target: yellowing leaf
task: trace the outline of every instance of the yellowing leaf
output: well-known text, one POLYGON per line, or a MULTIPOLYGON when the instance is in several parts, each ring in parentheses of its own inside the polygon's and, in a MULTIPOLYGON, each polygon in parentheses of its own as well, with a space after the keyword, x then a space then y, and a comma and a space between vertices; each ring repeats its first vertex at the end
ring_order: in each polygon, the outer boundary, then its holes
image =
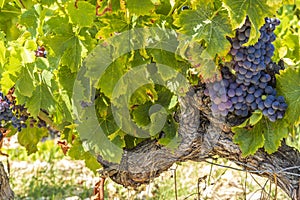
POLYGON ((129 12, 138 15, 144 15, 149 14, 153 9, 154 11, 154 4, 150 1, 152 0, 126 0, 126 7, 128 8, 129 12))

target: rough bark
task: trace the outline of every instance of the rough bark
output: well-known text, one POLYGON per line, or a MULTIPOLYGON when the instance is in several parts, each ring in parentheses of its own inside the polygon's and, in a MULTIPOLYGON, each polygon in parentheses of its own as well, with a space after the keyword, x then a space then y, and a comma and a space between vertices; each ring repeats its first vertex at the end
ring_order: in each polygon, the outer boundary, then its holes
POLYGON ((209 99, 203 96, 203 88, 191 89, 188 95, 180 99, 179 129, 178 131, 181 141, 177 149, 173 151, 166 147, 159 145, 156 141, 152 140, 145 141, 134 148, 125 150, 122 158, 121 163, 110 163, 102 159, 99 155, 97 161, 103 165, 102 175, 110 178, 116 182, 126 187, 129 186, 136 187, 142 184, 149 183, 150 180, 158 176, 169 168, 173 163, 191 160, 200 162, 208 158, 216 156, 222 157, 234 162, 250 172, 268 178, 272 181, 277 183, 293 200, 300 200, 300 153, 296 150, 286 145, 283 140, 282 145, 276 153, 270 155, 261 149, 253 156, 242 158, 240 148, 232 141, 233 134, 230 130, 230 126, 241 121, 233 121, 243 119, 218 119, 213 117, 209 108, 209 99), (227 121, 231 121, 230 125, 227 121))
POLYGON ((9 180, 5 170, 4 169, 3 163, 1 161, 0 164, 0 177, 1 175, 0 180, 0 199, 10 200, 14 199, 14 193, 10 187, 9 182, 9 180))

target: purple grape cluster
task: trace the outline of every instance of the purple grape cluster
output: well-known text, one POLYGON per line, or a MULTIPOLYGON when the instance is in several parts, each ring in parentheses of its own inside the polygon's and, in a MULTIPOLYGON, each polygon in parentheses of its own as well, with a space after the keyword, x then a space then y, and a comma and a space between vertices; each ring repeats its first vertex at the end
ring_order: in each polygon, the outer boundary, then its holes
POLYGON ((214 114, 225 116, 230 112, 238 116, 246 117, 253 111, 258 109, 273 122, 279 119, 283 118, 287 105, 283 96, 276 96, 277 94, 275 89, 272 85, 271 76, 266 72, 276 64, 270 60, 274 53, 274 46, 272 43, 276 38, 274 31, 276 26, 280 23, 278 19, 265 18, 265 24, 260 29, 260 38, 256 44, 249 46, 243 46, 249 39, 251 27, 251 22, 247 19, 244 25, 236 31, 236 37, 231 40, 232 47, 230 53, 232 56, 232 60, 229 64, 231 68, 235 71, 234 76, 230 71, 228 67, 223 67, 222 72, 223 80, 215 82, 211 84, 207 84, 208 88, 206 94, 210 96, 212 101, 212 110, 214 114))
POLYGON ((26 125, 23 120, 16 115, 15 115, 13 111, 13 107, 14 107, 11 101, 1 92, 0 93, 0 127, 5 127, 8 123, 12 123, 10 124, 19 131, 21 131, 22 128, 26 128, 26 125))
MULTIPOLYGON (((29 113, 27 113, 27 109, 22 105, 15 105, 15 104, 14 100, 10 101, 1 91, 0 94, 0 128, 5 128, 5 129, 11 125, 12 126, 20 132, 23 128, 27 128, 26 122, 28 121, 28 124, 30 128, 36 127, 41 128, 46 128, 53 139, 55 135, 60 135, 59 131, 58 131, 54 129, 50 126, 43 120, 38 117, 38 119, 33 119, 35 118, 31 117, 29 113)), ((1 140, 1 134, 3 137, 3 134, 0 129, 0 142, 1 140)), ((44 113, 48 114, 45 110, 44 113)))

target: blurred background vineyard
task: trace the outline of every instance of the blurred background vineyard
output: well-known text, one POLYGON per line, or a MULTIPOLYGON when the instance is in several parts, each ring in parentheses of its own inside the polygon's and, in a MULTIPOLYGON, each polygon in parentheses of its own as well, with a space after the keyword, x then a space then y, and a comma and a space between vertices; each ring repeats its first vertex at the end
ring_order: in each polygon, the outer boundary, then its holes
MULTIPOLYGON (((252 175, 244 171, 233 163, 225 160, 216 158, 215 160, 209 160, 212 164, 204 162, 200 163, 188 162, 172 166, 167 172, 163 173, 160 177, 153 179, 149 185, 142 186, 135 190, 130 188, 125 188, 108 179, 105 184, 106 199, 128 199, 132 200, 145 199, 153 200, 164 199, 177 199, 181 200, 188 199, 197 199, 232 200, 245 199, 249 200, 266 199, 273 199, 284 200, 289 198, 275 185, 271 183, 266 179, 252 175), (225 166, 241 169, 241 171, 224 167, 225 166)), ((2 152, 8 153, 9 157, 2 156, 1 159, 10 170, 10 182, 15 194, 15 199, 46 199, 57 200, 64 199, 68 200, 89 199, 93 194, 93 186, 99 181, 99 177, 86 167, 84 161, 73 160, 67 156, 64 156, 62 149, 57 144, 57 140, 47 140, 39 144, 37 153, 32 154, 28 156, 25 149, 17 144, 16 138, 13 137, 9 139, 5 137, 2 152)), ((295 146, 299 145, 299 138, 295 138, 291 143, 295 146)))

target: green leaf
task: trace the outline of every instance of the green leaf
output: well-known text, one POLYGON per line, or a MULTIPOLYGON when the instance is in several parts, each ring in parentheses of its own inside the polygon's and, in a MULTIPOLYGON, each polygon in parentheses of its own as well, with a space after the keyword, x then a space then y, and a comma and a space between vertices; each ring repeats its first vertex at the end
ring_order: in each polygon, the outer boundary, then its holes
POLYGON ((60 124, 66 122, 66 121, 69 122, 73 123, 73 120, 72 113, 73 115, 71 101, 66 91, 60 91, 59 94, 55 95, 55 99, 57 102, 56 106, 57 106, 55 113, 53 113, 54 122, 57 124, 60 124))
POLYGON ((68 4, 67 8, 68 14, 69 12, 70 21, 74 24, 76 24, 81 27, 88 27, 92 26, 94 18, 95 18, 96 9, 94 5, 90 4, 89 2, 83 1, 78 1, 77 4, 78 8, 76 8, 74 3, 72 2, 68 4))
POLYGON ((172 149, 170 150, 175 150, 179 145, 182 139, 178 136, 177 132, 178 128, 178 125, 174 120, 172 116, 169 116, 167 122, 164 127, 162 131, 163 131, 163 135, 162 137, 158 139, 158 143, 167 147, 168 148, 172 149))
POLYGON ((150 101, 155 102, 153 101, 157 100, 157 94, 154 87, 154 84, 147 84, 140 87, 135 91, 134 92, 130 98, 129 106, 131 106, 140 105, 145 103, 150 100, 150 101))
POLYGON ((32 7, 32 8, 26 11, 21 15, 20 24, 25 25, 30 33, 31 33, 33 37, 35 37, 37 33, 37 31, 39 19, 38 13, 36 12, 35 7, 32 7))
POLYGON ((5 64, 6 60, 6 55, 5 57, 6 52, 5 39, 5 35, 1 30, 0 33, 0 66, 3 66, 5 64))
POLYGON ((233 138, 233 141, 240 146, 240 147, 242 151, 242 156, 245 157, 249 155, 253 155, 258 149, 264 146, 264 138, 263 133, 262 131, 265 127, 263 123, 260 122, 254 126, 251 130, 247 130, 246 128, 234 127, 233 126, 232 130, 235 134, 233 138))
MULTIPOLYGON (((156 85, 155 88, 157 92, 158 98, 156 102, 155 100, 155 103, 161 105, 167 109, 171 106, 175 106, 170 103, 173 96, 173 94, 170 90, 165 87, 158 85, 156 85)), ((178 103, 173 102, 171 102, 174 104, 178 103)), ((176 97, 175 94, 174 96, 176 97)))
POLYGON ((55 0, 41 0, 41 3, 49 6, 55 3, 57 1, 55 0))
POLYGON ((57 57, 61 58, 61 64, 68 66, 71 70, 72 73, 77 71, 82 62, 82 59, 86 56, 87 52, 86 48, 84 46, 80 40, 77 36, 73 35, 73 33, 67 33, 64 35, 58 35, 45 39, 45 42, 52 48, 55 53, 57 57))
POLYGON ((282 139, 287 137, 288 135, 288 129, 286 125, 283 120, 278 120, 275 122, 274 123, 269 121, 265 119, 265 128, 261 131, 263 132, 265 141, 264 148, 266 151, 266 152, 270 154, 276 152, 281 144, 281 141, 282 139))
POLYGON ((126 6, 128 9, 130 13, 138 15, 149 15, 154 9, 155 8, 153 2, 149 0, 126 0, 126 6))
POLYGON ((28 153, 29 154, 33 153, 37 151, 37 145, 41 140, 44 137, 48 135, 46 130, 39 128, 33 127, 35 128, 28 128, 22 129, 22 131, 18 133, 18 141, 21 145, 25 147, 28 153))
POLYGON ((43 82, 36 86, 36 87, 31 97, 29 98, 27 104, 26 102, 26 106, 29 112, 33 117, 37 117, 39 113, 41 108, 45 109, 48 111, 53 111, 55 104, 51 90, 48 85, 47 85, 43 82))
POLYGON ((251 23, 251 29, 249 41, 244 46, 251 45, 257 42, 260 36, 259 28, 265 23, 265 17, 269 17, 273 16, 276 12, 276 8, 271 7, 263 0, 223 0, 225 8, 228 10, 230 18, 232 22, 233 29, 236 29, 242 26, 246 18, 246 16, 248 16, 251 23))
POLYGON ((300 114, 299 116, 300 110, 300 72, 299 68, 297 69, 288 68, 283 71, 281 71, 280 75, 276 76, 277 80, 277 84, 276 88, 277 88, 279 94, 284 96, 288 105, 288 107, 286 111, 284 119, 285 119, 289 122, 288 123, 297 125, 300 124, 300 114))
POLYGON ((60 83, 63 89, 67 91, 68 96, 70 97, 72 96, 74 83, 76 77, 76 73, 72 73, 70 69, 66 66, 60 66, 58 72, 59 83, 60 83))
POLYGON ((49 63, 48 59, 41 57, 39 57, 37 58, 35 63, 37 68, 43 70, 49 70, 49 63))
POLYGON ((160 0, 160 4, 156 7, 156 10, 155 10, 157 14, 159 14, 168 15, 168 14, 170 11, 172 7, 170 1, 168 0, 160 0))
POLYGON ((102 17, 101 18, 101 25, 98 25, 98 29, 99 29, 98 33, 96 34, 96 38, 106 39, 110 37, 116 33, 121 32, 128 30, 128 29, 130 25, 125 18, 125 15, 122 13, 111 13, 113 14, 106 15, 102 17))
POLYGON ((0 8, 3 8, 5 1, 6 0, 0 0, 0 8))
POLYGON ((262 112, 257 110, 258 111, 254 111, 251 116, 249 122, 250 125, 252 126, 256 124, 261 120, 263 115, 262 116, 262 112))
POLYGON ((179 32, 193 37, 194 40, 199 41, 204 40, 207 46, 206 50, 209 55, 213 57, 217 54, 224 56, 227 54, 230 48, 230 42, 225 38, 232 35, 232 29, 230 24, 228 18, 227 12, 221 11, 216 12, 215 10, 208 5, 204 4, 200 6, 195 10, 187 10, 181 13, 178 18, 175 19, 174 24, 179 27, 180 27, 179 32))
POLYGON ((87 167, 91 169, 94 173, 101 167, 99 163, 97 161, 96 157, 92 154, 90 152, 86 152, 84 149, 80 140, 76 139, 73 143, 71 147, 68 152, 68 156, 69 156, 74 159, 79 160, 84 160, 87 167))
POLYGON ((58 16, 54 16, 49 19, 49 20, 45 22, 45 25, 47 25, 48 29, 53 32, 57 34, 72 34, 72 26, 69 22, 67 17, 58 16))
POLYGON ((151 102, 147 102, 147 103, 137 106, 137 108, 134 108, 132 112, 133 119, 138 126, 142 127, 147 126, 150 122, 149 112, 150 108, 153 104, 151 102))
POLYGON ((232 128, 232 131, 235 133, 234 138, 234 142, 238 144, 242 151, 242 155, 245 157, 249 155, 253 155, 259 148, 264 147, 265 151, 270 154, 276 152, 280 145, 282 139, 287 137, 288 133, 287 124, 282 120, 278 120, 274 123, 265 118, 261 118, 263 117, 260 111, 255 113, 241 125, 232 128), (253 126, 252 128, 247 126, 249 125, 253 126))
POLYGON ((125 67, 126 67, 125 63, 127 63, 127 57, 125 56, 119 58, 110 65, 105 71, 101 77, 98 83, 98 86, 105 95, 110 98, 112 97, 112 94, 115 87, 120 78, 124 75, 127 70, 125 67))
POLYGON ((149 133, 152 137, 153 136, 159 133, 163 128, 166 122, 168 113, 167 113, 165 109, 159 105, 153 105, 149 111, 150 112, 152 112, 150 116, 151 123, 149 129, 149 133))
POLYGON ((19 78, 17 82, 16 83, 15 87, 21 95, 29 97, 31 97, 34 90, 34 78, 32 73, 31 75, 31 73, 27 67, 23 67, 21 72, 18 78, 19 78))
POLYGON ((81 110, 81 117, 78 123, 77 131, 79 132, 81 141, 82 141, 85 148, 85 150, 91 151, 95 154, 99 154, 106 160, 112 162, 120 162, 122 155, 123 151, 121 147, 116 146, 115 144, 111 142, 107 136, 109 133, 113 133, 119 129, 114 122, 112 114, 108 116, 110 117, 100 119, 99 122, 97 117, 95 113, 95 108, 92 106, 88 106, 81 110))

